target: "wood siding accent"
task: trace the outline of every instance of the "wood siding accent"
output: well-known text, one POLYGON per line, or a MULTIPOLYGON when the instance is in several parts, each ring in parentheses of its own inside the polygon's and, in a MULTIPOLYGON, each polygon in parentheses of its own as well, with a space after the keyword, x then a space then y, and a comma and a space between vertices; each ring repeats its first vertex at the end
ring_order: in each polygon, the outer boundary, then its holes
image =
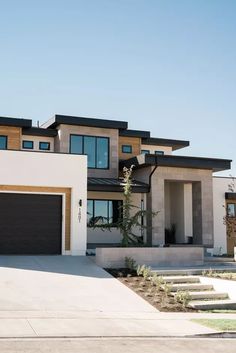
POLYGON ((119 136, 119 159, 122 160, 128 159, 138 155, 141 153, 141 138, 133 137, 119 136), (132 153, 122 153, 122 145, 131 145, 132 147, 132 153))
POLYGON ((0 191, 10 191, 20 192, 41 193, 58 193, 65 194, 65 251, 70 251, 71 245, 71 240, 70 242, 71 236, 71 188, 49 187, 28 186, 6 185, 0 185, 0 191))
POLYGON ((7 149, 16 150, 20 150, 21 148, 21 139, 22 129, 19 127, 0 126, 0 135, 8 136, 7 137, 7 149))

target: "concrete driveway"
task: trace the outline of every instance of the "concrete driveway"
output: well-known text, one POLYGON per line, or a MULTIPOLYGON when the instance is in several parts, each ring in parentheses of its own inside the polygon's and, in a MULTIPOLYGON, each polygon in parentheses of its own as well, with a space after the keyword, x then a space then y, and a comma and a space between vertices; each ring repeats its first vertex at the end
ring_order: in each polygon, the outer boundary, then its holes
POLYGON ((154 308, 99 267, 87 257, 55 256, 0 256, 0 311, 82 311, 105 312, 156 312, 154 308))

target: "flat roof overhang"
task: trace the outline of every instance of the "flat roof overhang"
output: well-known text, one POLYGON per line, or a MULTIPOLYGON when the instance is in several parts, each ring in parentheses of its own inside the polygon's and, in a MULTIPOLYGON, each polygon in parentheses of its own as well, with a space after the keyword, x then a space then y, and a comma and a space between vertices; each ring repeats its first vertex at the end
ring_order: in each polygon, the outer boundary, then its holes
POLYGON ((148 131, 136 130, 132 130, 129 129, 125 130, 120 130, 119 132, 119 136, 132 137, 145 138, 149 138, 150 136, 150 132, 148 131))
POLYGON ((190 142, 185 140, 166 139, 162 138, 155 138, 149 137, 151 138, 142 138, 142 144, 147 145, 157 145, 161 146, 172 147, 172 150, 177 150, 182 148, 187 147, 190 145, 190 142))
POLYGON ((225 195, 225 199, 228 200, 236 200, 236 193, 234 192, 226 192, 225 195))
POLYGON ((85 126, 96 127, 114 129, 127 129, 128 125, 128 123, 124 121, 110 120, 101 119, 93 118, 80 117, 61 115, 56 115, 43 124, 42 123, 41 128, 55 128, 61 124, 72 125, 85 126))
MULTIPOLYGON (((93 191, 114 192, 123 192, 124 190, 124 185, 123 180, 122 178, 118 179, 112 178, 97 178, 89 177, 88 180, 88 191, 93 191)), ((135 193, 147 193, 149 190, 149 185, 144 183, 134 180, 132 182, 132 192, 135 193)))
POLYGON ((3 126, 9 126, 26 128, 30 128, 32 125, 32 120, 28 119, 17 118, 7 117, 0 117, 0 125, 3 126))
POLYGON ((145 155, 140 155, 130 159, 126 160, 120 162, 120 167, 123 168, 124 166, 129 167, 133 164, 135 169, 142 168, 150 166, 160 166, 184 168, 204 169, 208 169, 214 171, 212 172, 217 172, 230 169, 232 160, 224 159, 209 158, 199 157, 179 156, 169 155, 165 155, 143 154, 145 155))
POLYGON ((58 131, 57 130, 34 127, 30 127, 32 128, 23 128, 22 134, 24 135, 37 136, 54 137, 56 137, 58 135, 58 131))

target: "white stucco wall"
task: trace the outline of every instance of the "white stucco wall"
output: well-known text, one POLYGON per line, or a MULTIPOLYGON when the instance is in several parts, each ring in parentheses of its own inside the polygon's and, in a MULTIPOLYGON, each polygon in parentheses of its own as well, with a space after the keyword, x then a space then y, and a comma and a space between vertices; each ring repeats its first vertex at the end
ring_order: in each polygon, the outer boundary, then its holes
POLYGON ((79 155, 60 154, 39 152, 19 151, 8 151, 0 150, 0 164, 1 168, 0 177, 0 185, 32 186, 59 187, 71 187, 71 255, 84 255, 86 251, 87 231, 86 233, 87 203, 87 157, 79 155), (79 200, 82 200, 82 206, 79 211, 79 200), (81 218, 79 219, 78 214, 80 210, 81 218))
POLYGON ((225 205, 225 192, 228 192, 228 186, 231 181, 231 178, 225 177, 213 177, 213 201, 214 223, 214 252, 217 256, 217 254, 223 254, 227 253, 227 244, 226 227, 223 223, 223 218, 225 214, 225 208, 222 206, 225 205))

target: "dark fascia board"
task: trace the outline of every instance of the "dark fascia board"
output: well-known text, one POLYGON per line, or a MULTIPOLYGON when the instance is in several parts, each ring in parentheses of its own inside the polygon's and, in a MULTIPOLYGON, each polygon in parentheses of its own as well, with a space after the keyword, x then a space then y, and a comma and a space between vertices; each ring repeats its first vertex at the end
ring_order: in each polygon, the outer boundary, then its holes
POLYGON ((150 132, 148 131, 135 130, 131 130, 127 129, 128 130, 120 130, 119 132, 119 136, 135 137, 144 138, 149 138, 150 136, 150 132))
POLYGON ((32 120, 28 119, 17 118, 5 117, 0 117, 0 125, 3 126, 23 127, 30 128, 32 125, 32 120))
POLYGON ((50 129, 46 129, 35 127, 31 127, 33 128, 23 128, 22 135, 38 136, 55 137, 57 136, 58 132, 57 130, 50 129))
POLYGON ((225 195, 225 199, 228 200, 236 200, 236 193, 232 192, 226 192, 225 195))
MULTIPOLYGON (((103 185, 89 184, 89 182, 87 187, 89 192, 90 191, 94 191, 109 192, 122 192, 122 194, 124 190, 122 186, 116 185, 103 185)), ((147 193, 149 190, 148 185, 143 185, 145 186, 132 186, 132 192, 135 193, 147 193)))
POLYGON ((154 138, 150 137, 152 138, 143 138, 142 140, 142 144, 151 145, 155 145, 172 147, 172 150, 175 150, 190 146, 190 142, 185 140, 163 139, 165 138, 154 138))
POLYGON ((101 119, 93 118, 80 117, 61 115, 55 115, 55 116, 45 123, 40 126, 43 128, 56 128, 58 125, 63 124, 71 125, 95 127, 113 129, 127 129, 128 127, 128 123, 124 121, 110 120, 101 119))
POLYGON ((231 168, 231 164, 232 160, 220 159, 212 158, 194 157, 184 156, 164 155, 160 155, 146 154, 144 155, 140 155, 125 161, 122 161, 120 165, 121 167, 124 166, 129 167, 133 165, 137 168, 141 168, 151 166, 156 166, 154 165, 160 166, 173 167, 186 168, 203 169, 207 169, 211 170, 215 172, 226 170, 231 168))

